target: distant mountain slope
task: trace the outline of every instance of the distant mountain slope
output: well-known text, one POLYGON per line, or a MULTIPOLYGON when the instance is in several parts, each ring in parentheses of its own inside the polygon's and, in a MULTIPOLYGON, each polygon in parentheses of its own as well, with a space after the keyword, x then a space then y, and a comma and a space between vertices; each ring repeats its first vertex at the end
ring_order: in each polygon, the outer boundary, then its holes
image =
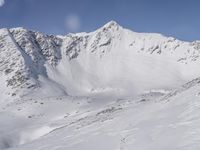
POLYGON ((158 34, 148 33, 138 33, 125 29, 113 21, 111 21, 96 31, 89 33, 85 33, 69 34, 65 36, 58 36, 46 35, 38 32, 32 31, 22 28, 4 29, 0 29, 0 70, 1 98, 7 95, 18 96, 30 95, 35 92, 44 96, 68 95, 84 95, 110 92, 108 93, 116 92, 120 95, 128 95, 151 89, 169 89, 180 85, 199 76, 200 76, 200 69, 198 69, 200 64, 200 42, 186 42, 158 34))

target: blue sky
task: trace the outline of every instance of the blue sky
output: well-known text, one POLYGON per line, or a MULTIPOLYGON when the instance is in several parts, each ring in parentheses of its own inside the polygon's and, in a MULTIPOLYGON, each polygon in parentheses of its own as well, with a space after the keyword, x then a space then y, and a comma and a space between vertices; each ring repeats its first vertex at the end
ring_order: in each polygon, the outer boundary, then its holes
POLYGON ((7 28, 23 26, 29 29, 37 30, 49 34, 66 34, 69 32, 92 31, 100 27, 109 21, 114 20, 122 26, 138 32, 157 32, 169 36, 173 36, 182 40, 200 40, 200 0, 0 0, 0 28, 7 27, 7 28))

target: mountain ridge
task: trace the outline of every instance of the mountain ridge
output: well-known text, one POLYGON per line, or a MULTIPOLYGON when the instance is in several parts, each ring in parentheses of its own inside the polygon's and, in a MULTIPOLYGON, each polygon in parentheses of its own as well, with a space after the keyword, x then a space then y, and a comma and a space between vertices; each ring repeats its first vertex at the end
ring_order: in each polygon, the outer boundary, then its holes
MULTIPOLYGON (((60 95, 68 93, 68 94, 87 93, 93 91, 100 91, 102 92, 114 89, 118 91, 124 92, 131 87, 132 89, 139 84, 135 79, 130 79, 134 76, 139 79, 142 75, 140 82, 143 84, 152 84, 151 80, 158 77, 155 72, 161 72, 161 76, 168 74, 163 80, 168 83, 168 77, 175 78, 180 81, 179 85, 199 76, 200 74, 196 69, 200 61, 200 42, 184 42, 171 37, 166 37, 160 34, 150 33, 138 33, 124 28, 114 21, 111 21, 95 31, 88 33, 82 33, 68 34, 65 36, 58 36, 48 35, 38 32, 31 31, 24 28, 0 29, 1 47, 1 52, 3 48, 6 54, 6 47, 9 48, 8 44, 13 45, 12 51, 10 51, 9 57, 18 58, 20 64, 22 63, 21 67, 17 67, 14 65, 18 70, 12 72, 12 69, 4 70, 5 77, 13 72, 15 72, 15 74, 5 81, 13 90, 28 89, 34 90, 32 89, 44 86, 48 87, 45 82, 49 82, 60 95), (150 72, 153 77, 149 78, 140 70, 133 68, 137 66, 143 67, 145 72, 150 72), (168 67, 169 73, 162 69, 167 64, 173 68, 168 67), (17 56, 13 56, 16 50, 20 52, 17 56), (192 73, 186 73, 189 68, 192 73), (116 68, 110 67, 116 64, 116 68), (128 80, 133 81, 129 85, 128 80), (122 86, 118 86, 121 81, 122 86), (180 76, 179 79, 174 76, 180 76), (151 69, 155 70, 152 73, 151 69)), ((17 95, 18 91, 14 91, 9 95, 17 95)), ((160 84, 158 82, 154 88, 159 88, 160 84)), ((2 64, 5 64, 4 58, 2 64)), ((7 64, 13 64, 12 61, 7 64)), ((142 87, 141 87, 141 89, 147 89, 142 87)), ((53 92, 51 89, 49 93, 53 92)))
POLYGON ((65 36, 52 36, 32 31, 22 28, 4 29, 0 29, 0 150, 33 150, 37 149, 46 150, 53 149, 84 150, 96 149, 100 150, 104 149, 115 150, 131 150, 134 148, 138 150, 173 149, 179 150, 188 149, 199 150, 200 101, 200 44, 197 42, 184 42, 171 37, 165 37, 159 34, 139 33, 133 32, 120 26, 114 22, 110 22, 96 31, 89 33, 85 33, 69 34, 65 36))

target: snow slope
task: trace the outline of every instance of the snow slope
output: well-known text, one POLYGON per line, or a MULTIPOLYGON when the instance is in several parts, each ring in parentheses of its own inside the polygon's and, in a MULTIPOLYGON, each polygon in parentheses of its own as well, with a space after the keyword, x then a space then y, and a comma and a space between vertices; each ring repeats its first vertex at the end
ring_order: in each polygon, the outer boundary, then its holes
POLYGON ((161 88, 168 89, 176 87, 199 76, 200 72, 198 68, 200 61, 200 42, 192 42, 192 43, 180 41, 171 37, 166 37, 160 34, 146 33, 138 33, 125 29, 113 21, 111 21, 96 31, 88 33, 69 34, 65 36, 57 36, 47 35, 22 28, 5 29, 1 29, 0 33, 1 45, 1 71, 2 85, 12 89, 12 92, 2 92, 11 95, 23 96, 28 95, 34 91, 45 97, 51 93, 51 96, 62 95, 88 95, 102 93, 117 93, 121 95, 133 95, 151 89, 159 89, 161 88), (8 55, 10 60, 5 59, 8 55), (7 71, 5 68, 9 68, 7 71))
POLYGON ((46 99, 37 99, 37 103, 33 102, 36 100, 30 100, 24 103, 7 106, 5 113, 1 113, 1 120, 4 119, 3 124, 0 124, 1 128, 1 142, 0 146, 2 150, 6 149, 13 150, 37 150, 35 149, 46 150, 50 149, 53 150, 88 150, 92 149, 101 150, 130 150, 134 149, 141 150, 198 150, 200 147, 199 125, 200 125, 199 115, 200 99, 200 79, 196 79, 167 94, 162 94, 158 92, 151 92, 135 97, 120 99, 116 99, 105 105, 99 104, 98 99, 83 98, 73 98, 65 97, 46 99), (44 103, 41 106, 41 101, 44 103))
POLYGON ((134 149, 141 150, 199 150, 200 146, 199 126, 200 124, 199 118, 200 82, 200 71, 199 67, 200 63, 200 42, 187 42, 164 36, 159 34, 149 33, 138 33, 125 29, 112 20, 102 27, 91 33, 85 33, 69 34, 65 36, 58 36, 46 35, 42 33, 28 30, 23 28, 0 29, 0 150, 72 150, 130 150, 134 149))

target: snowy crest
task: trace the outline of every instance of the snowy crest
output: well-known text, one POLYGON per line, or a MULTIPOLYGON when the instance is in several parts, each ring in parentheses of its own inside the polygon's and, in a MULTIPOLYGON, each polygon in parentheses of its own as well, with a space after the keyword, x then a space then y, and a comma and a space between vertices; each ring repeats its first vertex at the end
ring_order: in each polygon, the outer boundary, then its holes
POLYGON ((41 89, 47 92, 62 94, 70 94, 109 91, 121 91, 121 93, 126 93, 128 89, 133 88, 137 91, 144 90, 150 88, 158 88, 162 86, 166 88, 171 87, 175 82, 179 85, 200 75, 200 71, 197 70, 200 63, 200 44, 198 41, 192 42, 184 42, 171 37, 166 37, 160 34, 148 33, 137 33, 124 28, 114 21, 111 21, 102 27, 93 32, 85 33, 69 34, 65 36, 58 36, 48 35, 38 32, 32 31, 22 28, 0 29, 0 46, 1 54, 0 71, 1 85, 4 85, 3 92, 6 95, 24 95, 30 91, 41 89), (162 80, 163 84, 158 81, 155 82, 156 79, 162 80), (147 74, 151 74, 150 78, 147 74))

